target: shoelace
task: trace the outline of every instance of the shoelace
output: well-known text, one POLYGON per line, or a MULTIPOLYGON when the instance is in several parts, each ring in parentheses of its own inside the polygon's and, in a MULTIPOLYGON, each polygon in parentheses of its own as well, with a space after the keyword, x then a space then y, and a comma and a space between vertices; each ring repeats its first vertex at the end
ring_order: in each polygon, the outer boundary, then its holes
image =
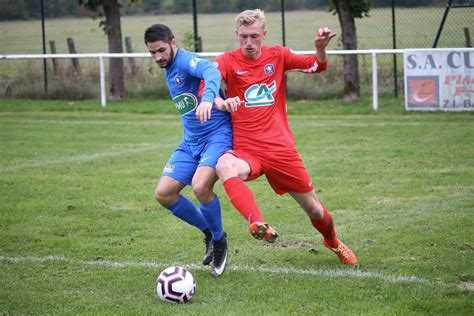
POLYGON ((341 253, 342 254, 344 258, 350 259, 352 256, 343 245, 339 245, 335 250, 337 253, 341 253))

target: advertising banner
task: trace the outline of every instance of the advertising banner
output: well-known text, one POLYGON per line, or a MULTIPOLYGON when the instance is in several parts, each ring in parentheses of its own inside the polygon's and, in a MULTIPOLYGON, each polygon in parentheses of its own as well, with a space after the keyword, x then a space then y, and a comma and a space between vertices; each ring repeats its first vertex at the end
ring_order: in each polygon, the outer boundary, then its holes
POLYGON ((404 50, 405 97, 406 110, 474 111, 474 49, 424 50, 404 50))

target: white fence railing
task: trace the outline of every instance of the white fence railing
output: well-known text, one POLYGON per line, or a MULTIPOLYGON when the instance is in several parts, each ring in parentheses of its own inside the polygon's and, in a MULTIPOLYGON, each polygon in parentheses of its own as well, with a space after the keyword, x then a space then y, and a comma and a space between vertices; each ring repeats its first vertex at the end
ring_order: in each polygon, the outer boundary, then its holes
MULTIPOLYGON (((92 54, 34 54, 0 55, 0 59, 56 59, 61 58, 65 59, 80 58, 95 58, 99 59, 100 85, 101 105, 104 109, 106 106, 105 68, 104 61, 105 58, 130 58, 134 57, 139 58, 150 58, 150 53, 123 53, 119 54, 103 53, 94 53, 92 54)), ((372 106, 374 110, 378 110, 378 77, 377 56, 383 54, 403 54, 405 50, 403 49, 372 49, 368 50, 331 50, 327 51, 327 55, 347 55, 351 54, 364 55, 372 55, 372 90, 373 102, 372 106)), ((221 52, 209 52, 207 53, 199 53, 200 56, 205 57, 215 57, 223 53, 221 52)), ((294 51, 297 53, 307 55, 311 55, 315 53, 314 51, 294 51)), ((464 50, 457 48, 440 48, 436 50, 464 50)), ((431 48, 425 50, 434 51, 431 48)))

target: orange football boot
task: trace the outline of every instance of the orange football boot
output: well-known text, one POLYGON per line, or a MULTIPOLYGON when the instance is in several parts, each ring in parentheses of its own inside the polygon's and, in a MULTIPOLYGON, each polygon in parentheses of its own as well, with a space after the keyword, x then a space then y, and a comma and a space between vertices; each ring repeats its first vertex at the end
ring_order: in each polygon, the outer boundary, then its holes
POLYGON ((279 236, 275 229, 274 229, 264 222, 254 222, 250 225, 249 229, 252 236, 257 239, 260 240, 264 239, 266 241, 270 243, 274 243, 277 237, 279 236))
POLYGON ((328 245, 325 239, 323 241, 324 246, 336 254, 341 262, 345 264, 348 264, 353 265, 357 264, 357 259, 355 255, 345 244, 338 240, 339 244, 338 248, 333 248, 328 245))

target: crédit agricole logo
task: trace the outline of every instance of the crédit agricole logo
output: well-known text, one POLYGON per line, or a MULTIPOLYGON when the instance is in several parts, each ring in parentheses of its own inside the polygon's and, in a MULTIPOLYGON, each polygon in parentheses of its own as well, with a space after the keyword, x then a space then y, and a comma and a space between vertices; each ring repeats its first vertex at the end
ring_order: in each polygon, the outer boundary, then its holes
POLYGON ((269 106, 274 104, 274 98, 272 94, 276 91, 277 88, 274 80, 271 84, 255 84, 251 86, 246 90, 244 95, 246 100, 247 101, 245 105, 246 107, 259 106, 269 106))

